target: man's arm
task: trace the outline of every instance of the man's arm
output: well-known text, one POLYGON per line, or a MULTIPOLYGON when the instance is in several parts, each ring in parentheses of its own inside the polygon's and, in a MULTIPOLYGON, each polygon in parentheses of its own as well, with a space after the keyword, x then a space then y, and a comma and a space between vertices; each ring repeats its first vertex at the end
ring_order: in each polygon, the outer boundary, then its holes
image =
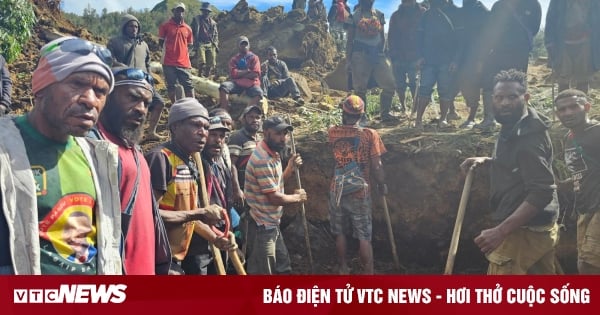
POLYGON ((1 99, 0 100, 0 106, 4 106, 5 109, 0 108, 0 115, 5 111, 10 110, 11 104, 12 82, 8 68, 3 57, 0 57, 0 64, 2 64, 1 75, 2 80, 1 85, 2 83, 2 90, 1 88, 2 95, 0 95, 1 99))
POLYGON ((244 202, 244 198, 243 187, 240 187, 239 179, 238 174, 238 170, 236 164, 240 156, 236 155, 230 154, 231 164, 232 181, 233 197, 233 201, 236 203, 240 203, 240 204, 244 202))
MULTIPOLYGON (((179 210, 175 211, 169 210, 159 209, 160 214, 165 224, 181 224, 192 221, 201 221, 210 224, 216 224, 220 220, 222 208, 216 205, 212 205, 206 208, 199 208, 192 210, 179 210)), ((159 205, 165 192, 160 190, 152 189, 159 205)))
POLYGON ((285 194, 278 191, 267 193, 266 195, 270 203, 274 205, 281 206, 297 203, 303 202, 307 200, 306 192, 302 189, 297 189, 299 190, 295 190, 294 194, 285 194))

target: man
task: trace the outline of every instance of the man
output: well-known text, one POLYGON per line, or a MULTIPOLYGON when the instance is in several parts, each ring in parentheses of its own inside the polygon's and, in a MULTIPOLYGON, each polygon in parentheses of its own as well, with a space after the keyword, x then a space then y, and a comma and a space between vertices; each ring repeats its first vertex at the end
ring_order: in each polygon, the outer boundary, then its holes
POLYGON ((489 11, 481 1, 473 0, 464 0, 463 5, 459 12, 464 28, 460 41, 465 48, 462 52, 459 63, 459 72, 458 77, 460 90, 465 100, 466 105, 469 109, 469 114, 466 120, 460 127, 466 129, 471 129, 475 124, 475 118, 478 109, 482 86, 481 81, 481 41, 483 40, 481 32, 484 28, 487 22, 489 15, 489 11))
POLYGON ((319 21, 326 22, 327 18, 327 13, 324 5, 323 0, 309 0, 307 14, 308 18, 315 21, 319 21))
POLYGON ((261 64, 258 56, 251 52, 248 38, 245 36, 238 37, 238 47, 239 53, 232 57, 229 62, 229 71, 230 81, 222 82, 219 88, 220 97, 219 101, 220 107, 230 111, 230 105, 228 99, 228 94, 240 94, 245 92, 248 97, 252 98, 249 104, 258 104, 263 94, 260 81, 261 71, 261 64))
POLYGON ((555 78, 558 82, 560 92, 572 86, 586 93, 589 88, 589 83, 594 73, 600 69, 600 35, 597 31, 600 27, 600 2, 590 0, 551 0, 546 17, 546 27, 544 31, 545 46, 548 52, 548 57, 549 66, 553 69, 555 78))
POLYGON ((488 274, 496 275, 507 274, 556 274, 559 268, 555 264, 555 248, 558 238, 558 227, 556 223, 558 212, 558 205, 552 165, 552 146, 548 131, 550 121, 536 112, 533 108, 527 106, 528 99, 526 73, 512 69, 496 75, 493 93, 494 103, 493 108, 495 119, 502 125, 492 157, 474 157, 466 159, 460 166, 464 170, 484 164, 490 164, 490 204, 494 212, 491 218, 498 224, 493 227, 482 231, 475 239, 476 244, 486 256, 489 262, 488 274))
POLYGON ((234 167, 234 182, 233 195, 234 201, 238 206, 242 206, 244 202, 244 195, 243 191, 245 183, 245 172, 247 164, 251 156, 260 140, 258 133, 262 125, 263 113, 261 107, 257 105, 252 105, 245 108, 240 118, 242 127, 241 129, 234 131, 229 140, 229 148, 232 166, 234 167))
POLYGON ((373 252, 371 243, 372 233, 372 207, 368 183, 372 172, 380 194, 387 195, 387 187, 384 182, 384 172, 380 156, 387 151, 378 133, 373 129, 360 127, 359 123, 364 112, 364 102, 357 95, 350 95, 342 103, 342 125, 331 127, 328 132, 329 136, 329 143, 332 149, 335 162, 336 174, 340 173, 342 177, 348 174, 343 171, 351 165, 356 165, 355 170, 359 172, 359 179, 363 184, 352 191, 344 192, 344 179, 334 175, 331 187, 329 209, 331 230, 336 239, 336 250, 338 258, 340 274, 349 274, 346 254, 347 248, 346 236, 351 230, 354 237, 359 240, 359 254, 364 274, 374 274, 373 252))
POLYGON ((198 74, 205 77, 209 77, 216 69, 216 64, 217 54, 219 50, 219 43, 217 23, 210 15, 212 11, 208 2, 203 2, 200 9, 202 14, 196 16, 193 20, 191 27, 194 39, 194 48, 198 62, 198 74))
POLYGON ((12 83, 6 62, 6 61, 2 55, 0 55, 0 117, 6 114, 10 111, 11 107, 11 101, 12 83))
MULTIPOLYGON (((121 20, 120 34, 111 38, 108 42, 107 47, 111 52, 115 60, 126 66, 139 69, 145 73, 149 73, 151 56, 149 48, 146 42, 140 36, 141 25, 138 19, 134 15, 125 14, 121 20)), ((164 100, 156 90, 154 90, 152 101, 148 109, 150 113, 148 129, 144 140, 155 141, 163 139, 157 133, 157 127, 164 105, 164 100)))
POLYGON ((107 95, 112 91, 114 78, 109 66, 113 59, 106 48, 76 37, 61 37, 42 46, 39 62, 32 75, 32 94, 34 98, 34 106, 28 114, 17 117, 0 119, 0 129, 4 135, 0 139, 0 195, 2 210, 0 217, 0 273, 13 274, 121 274, 120 239, 120 212, 118 192, 115 188, 117 184, 117 147, 109 142, 88 140, 82 137, 96 124, 98 116, 104 107, 107 95), (86 246, 95 248, 86 259, 72 261, 68 257, 74 254, 68 239, 63 238, 62 231, 73 227, 67 219, 75 210, 95 219, 77 228, 92 231, 86 234, 86 246))
MULTIPOLYGON (((397 10, 391 15, 388 37, 388 54, 391 59, 396 86, 396 92, 398 96, 400 105, 400 111, 406 113, 406 106, 405 102, 406 98, 406 88, 408 87, 412 96, 415 101, 416 83, 416 75, 417 71, 416 66, 418 58, 417 47, 417 32, 422 16, 425 11, 425 7, 413 0, 402 0, 397 10)), ((416 111, 416 107, 413 103, 412 113, 416 111)))
POLYGON ((304 105, 304 99, 301 98, 300 92, 293 78, 290 77, 287 65, 284 61, 278 59, 277 49, 270 45, 267 49, 268 60, 261 65, 261 69, 263 78, 263 88, 268 98, 273 99, 284 97, 291 95, 298 106, 304 105))
POLYGON ((194 92, 192 84, 190 71, 191 67, 191 62, 189 56, 189 49, 193 44, 193 35, 192 30, 184 21, 183 15, 186 9, 184 3, 179 3, 172 9, 173 17, 159 27, 159 44, 163 49, 163 58, 162 62, 167 88, 168 96, 172 105, 175 101, 176 93, 176 82, 183 86, 184 92, 186 97, 194 97, 194 92))
POLYGON ((354 13, 348 27, 348 37, 346 50, 347 62, 347 66, 352 76, 352 88, 363 100, 366 104, 366 94, 370 77, 373 76, 377 84, 382 90, 380 97, 380 118, 382 122, 397 122, 398 118, 390 114, 392 100, 394 92, 394 80, 390 62, 384 55, 385 41, 384 28, 385 22, 385 18, 383 13, 373 8, 374 0, 359 0, 359 7, 354 13))
POLYGON ((569 129, 565 139, 565 162, 571 174, 571 178, 567 182, 575 195, 575 202, 574 207, 579 215, 577 227, 578 270, 580 274, 600 274, 600 223, 600 182, 600 146, 598 142, 600 135, 600 124, 589 119, 588 115, 591 105, 589 99, 585 93, 577 90, 568 89, 559 93, 555 101, 556 114, 563 125, 569 129))
POLYGON ((351 16, 351 9, 347 4, 347 0, 333 0, 329 11, 327 17, 329 24, 329 29, 337 48, 338 52, 343 52, 346 46, 346 23, 350 20, 351 16))
POLYGON ((455 83, 460 50, 459 33, 462 27, 458 19, 458 10, 453 4, 449 4, 444 0, 430 0, 431 8, 423 14, 418 31, 417 40, 417 46, 419 58, 417 62, 417 68, 421 70, 421 77, 419 93, 416 108, 415 129, 423 130, 422 117, 431 99, 434 85, 436 86, 439 97, 440 109, 440 115, 438 123, 438 128, 445 128, 449 126, 447 120, 453 106, 455 97, 459 91, 455 83))
POLYGON ((474 128, 490 131, 496 128, 496 122, 494 121, 492 93, 494 86, 494 76, 502 70, 516 69, 527 73, 530 52, 533 46, 533 39, 539 30, 541 21, 541 7, 538 0, 500 0, 494 3, 482 34, 481 48, 483 53, 481 76, 483 91, 484 120, 479 124, 475 124, 474 128))
POLYGON ((105 108, 100 116, 97 128, 92 136, 110 141, 118 146, 120 176, 119 177, 119 188, 121 200, 122 218, 121 227, 125 242, 123 252, 124 273, 128 275, 154 275, 157 271, 156 266, 162 264, 166 267, 158 273, 167 273, 170 262, 170 249, 162 250, 167 252, 167 257, 160 257, 163 261, 157 261, 157 254, 161 254, 161 248, 155 248, 157 239, 155 228, 155 224, 164 229, 160 216, 155 216, 150 174, 150 171, 139 145, 143 130, 143 126, 149 105, 152 101, 154 92, 149 75, 136 68, 118 67, 112 69, 115 77, 115 89, 108 97, 105 108))
POLYGON ((293 0, 292 6, 292 10, 299 9, 303 10, 302 11, 306 10, 306 0, 293 0))
POLYGON ((202 151, 207 141, 209 124, 207 110, 194 98, 181 98, 171 107, 168 120, 168 126, 171 133, 171 141, 154 148, 145 156, 150 168, 153 191, 159 205, 160 213, 166 225, 172 252, 174 273, 199 274, 207 274, 209 265, 212 260, 209 248, 209 243, 213 243, 222 249, 229 249, 229 240, 217 236, 211 229, 209 225, 213 225, 220 219, 223 208, 217 205, 212 204, 203 208, 199 206, 201 197, 199 189, 200 181, 205 179, 199 177, 198 165, 199 161, 192 156, 202 151), (185 263, 186 255, 190 257, 185 263))
POLYGON ((274 116, 265 120, 263 124, 264 140, 259 143, 248 162, 245 175, 245 196, 250 208, 250 216, 249 229, 254 229, 254 239, 249 242, 253 242, 247 268, 248 274, 288 274, 292 271, 288 252, 279 226, 283 211, 283 206, 300 203, 307 200, 306 192, 302 189, 296 189, 293 194, 285 194, 284 187, 284 181, 293 176, 295 169, 303 163, 299 154, 292 155, 284 172, 282 169, 281 152, 286 146, 286 142, 293 127, 287 123, 280 116, 274 116))

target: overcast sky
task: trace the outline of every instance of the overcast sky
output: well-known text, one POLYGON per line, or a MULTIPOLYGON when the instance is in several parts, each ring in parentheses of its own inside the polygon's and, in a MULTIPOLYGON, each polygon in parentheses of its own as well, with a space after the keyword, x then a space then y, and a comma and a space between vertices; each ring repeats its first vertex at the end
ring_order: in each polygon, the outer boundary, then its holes
MULTIPOLYGON (((84 9, 89 6, 100 12, 106 7, 109 12, 116 11, 123 11, 131 7, 136 10, 147 8, 150 9, 161 0, 128 0, 126 1, 120 0, 62 0, 63 11, 82 14, 84 9)), ((263 11, 270 7, 279 5, 283 5, 287 11, 291 9, 292 0, 283 1, 273 0, 248 0, 249 5, 254 6, 261 11, 263 11)), ((384 12, 387 21, 392 13, 396 10, 401 0, 379 0, 375 2, 375 7, 384 12)), ((211 0, 210 3, 222 10, 230 10, 239 0, 211 0)), ((542 25, 544 24, 545 14, 550 0, 540 0, 543 11, 542 25)), ((495 0, 481 0, 490 9, 495 0)), ((358 0, 349 0, 348 2, 351 6, 358 2, 358 0)), ((462 6, 462 0, 454 0, 458 6, 462 6)), ((328 8, 331 2, 327 0, 323 0, 328 8)))

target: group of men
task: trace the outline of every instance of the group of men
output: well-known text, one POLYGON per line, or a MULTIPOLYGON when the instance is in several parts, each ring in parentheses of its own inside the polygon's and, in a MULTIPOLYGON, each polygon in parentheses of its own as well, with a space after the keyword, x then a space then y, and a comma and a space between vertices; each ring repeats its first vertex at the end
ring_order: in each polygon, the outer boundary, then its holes
MULTIPOLYGON (((40 60, 32 76, 33 109, 25 115, 0 118, 0 128, 6 137, 0 138, 0 274, 215 274, 216 251, 235 252, 237 242, 223 229, 225 217, 243 217, 242 230, 248 274, 288 274, 292 265, 279 227, 284 206, 307 201, 307 192, 301 189, 286 194, 284 183, 303 163, 299 153, 288 154, 285 146, 294 127, 278 115, 265 119, 261 107, 249 104, 241 114, 242 127, 231 134, 233 122, 224 105, 210 112, 192 96, 174 100, 167 122, 171 138, 144 155, 139 147, 147 114, 158 98, 148 69, 147 46, 136 38, 140 23, 133 16, 124 16, 121 45, 116 38, 108 44, 114 51, 77 37, 62 37, 41 47, 40 60), (114 67, 113 61, 126 61, 114 67)), ((497 226, 482 231, 475 241, 489 261, 488 274, 552 274, 560 272, 554 251, 558 238, 557 181, 552 171, 553 148, 548 134, 549 120, 528 106, 527 74, 514 68, 497 72, 492 82, 491 113, 501 127, 492 157, 470 157, 460 166, 466 170, 484 164, 490 164, 490 198, 497 226)), ((341 102, 342 124, 328 129, 329 141, 335 162, 329 201, 331 232, 335 235, 340 274, 349 272, 346 254, 348 234, 359 240, 359 254, 364 273, 373 274, 371 193, 388 194, 381 157, 387 151, 376 130, 360 126, 366 104, 359 95, 350 95, 341 102)), ((565 138, 565 161, 572 176, 559 184, 576 195, 575 209, 579 214, 577 243, 579 273, 600 273, 600 200, 597 180, 600 170, 599 124, 588 119, 591 102, 584 91, 565 89, 553 100, 558 118, 569 131, 565 138)), ((241 37, 233 74, 242 81, 255 83, 259 57, 251 57, 248 38, 241 37), (245 58, 246 69, 235 68, 245 58)), ((185 8, 178 5, 164 33, 187 32, 176 21, 185 8)), ((353 17, 359 21, 369 18, 376 26, 370 30, 379 34, 377 13, 371 9, 353 17)), ((276 49, 269 49, 268 71, 288 71, 277 63, 276 49)), ((357 63, 370 58, 368 47, 358 45, 357 63)), ((170 74, 178 78, 183 68, 174 65, 170 74)), ((227 89, 245 88, 234 81, 227 89)))

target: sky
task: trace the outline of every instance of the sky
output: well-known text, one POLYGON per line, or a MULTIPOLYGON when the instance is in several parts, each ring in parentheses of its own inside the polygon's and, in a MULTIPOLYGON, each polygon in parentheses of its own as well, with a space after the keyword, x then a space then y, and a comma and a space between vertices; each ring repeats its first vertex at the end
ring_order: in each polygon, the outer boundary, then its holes
MULTIPOLYGON (((100 12, 106 7, 109 12, 118 11, 124 11, 130 7, 136 10, 147 8, 151 9, 161 0, 129 0, 125 1, 121 0, 62 0, 63 11, 79 14, 82 14, 84 10, 88 5, 100 12)), ((291 9, 292 0, 283 1, 275 0, 248 0, 249 5, 255 7, 260 11, 264 11, 268 8, 282 4, 287 12, 291 9)), ((375 7, 384 13, 387 21, 391 15, 398 7, 400 0, 379 0, 375 2, 375 7)), ((221 10, 230 10, 239 0, 213 0, 209 2, 221 10)), ((543 10, 542 25, 544 24, 546 11, 550 0, 540 0, 541 5, 543 10)), ((480 0, 490 9, 495 0, 480 0)), ((357 0, 348 0, 351 7, 359 1, 357 0)), ((329 10, 330 0, 323 0, 329 10)), ((462 0, 453 1, 460 7, 462 4, 462 0)))

